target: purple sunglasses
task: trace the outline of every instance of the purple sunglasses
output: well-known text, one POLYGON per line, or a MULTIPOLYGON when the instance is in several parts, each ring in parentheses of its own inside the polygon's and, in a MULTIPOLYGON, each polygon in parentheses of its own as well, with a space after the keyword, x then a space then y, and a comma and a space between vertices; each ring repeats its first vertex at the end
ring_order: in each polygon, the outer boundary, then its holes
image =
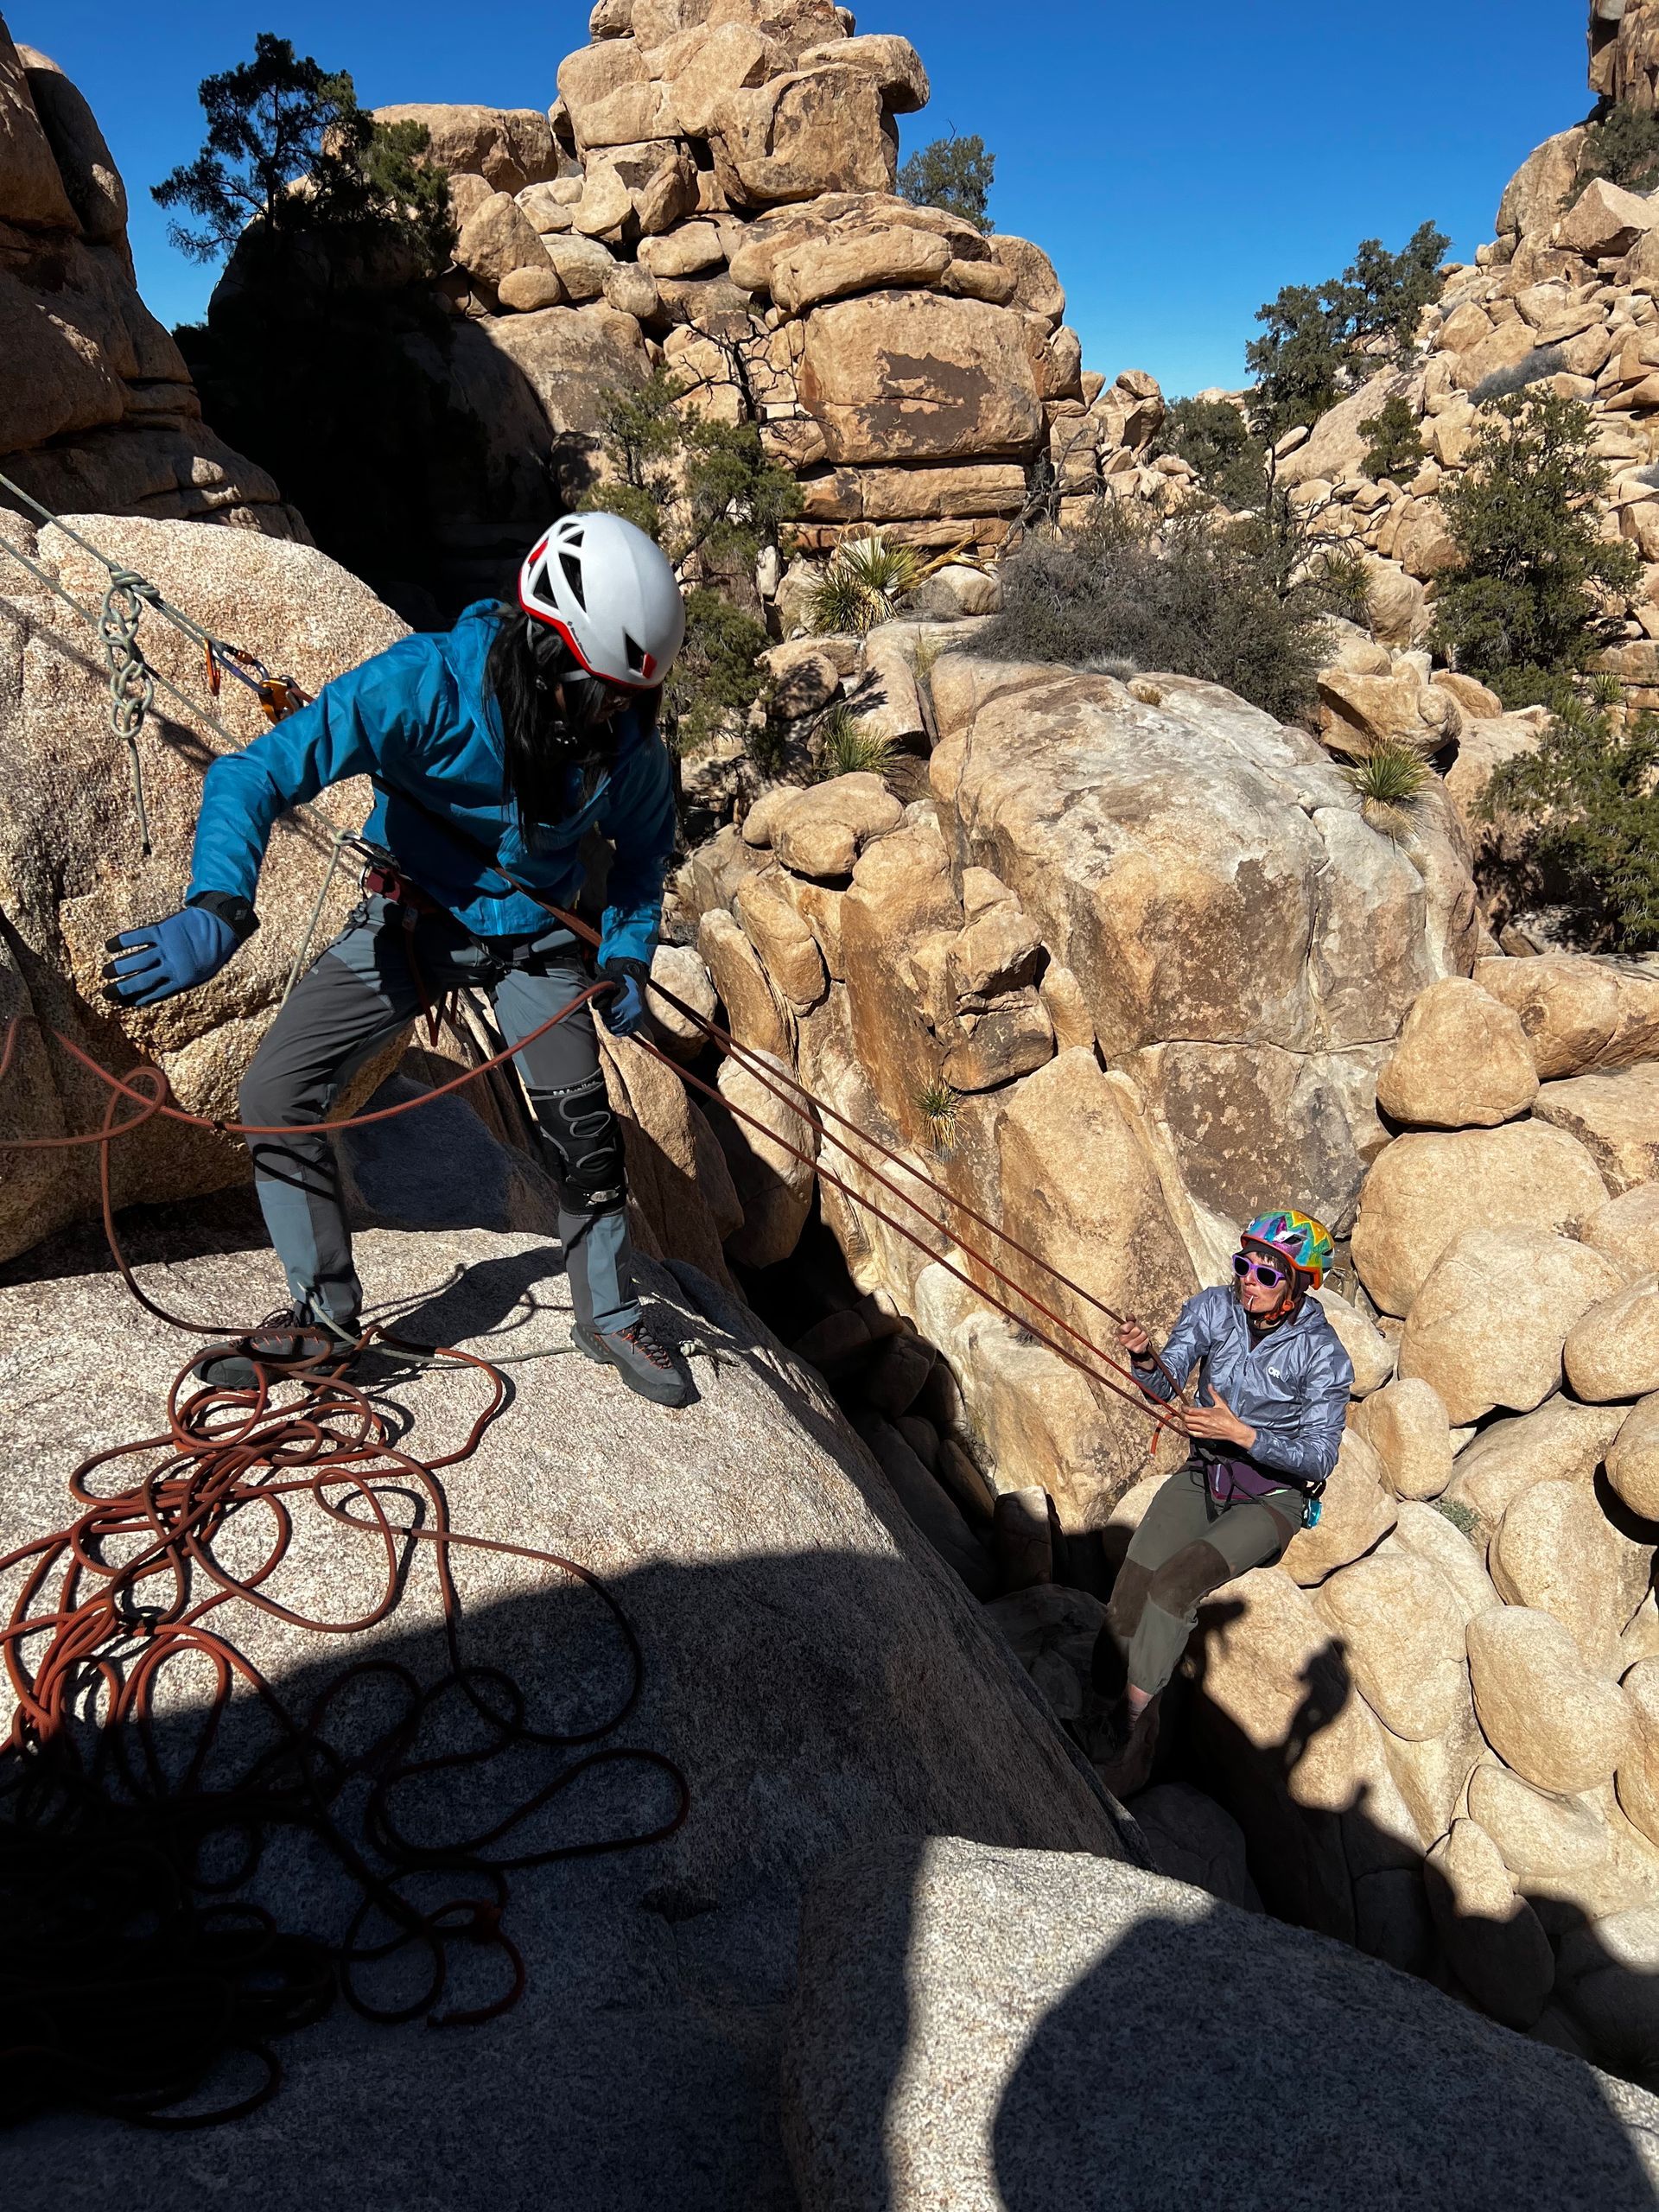
POLYGON ((1240 1251, 1233 1255, 1232 1266, 1236 1277, 1241 1281, 1249 1278, 1266 1287, 1281 1287, 1288 1279, 1287 1270, 1278 1263, 1240 1251))

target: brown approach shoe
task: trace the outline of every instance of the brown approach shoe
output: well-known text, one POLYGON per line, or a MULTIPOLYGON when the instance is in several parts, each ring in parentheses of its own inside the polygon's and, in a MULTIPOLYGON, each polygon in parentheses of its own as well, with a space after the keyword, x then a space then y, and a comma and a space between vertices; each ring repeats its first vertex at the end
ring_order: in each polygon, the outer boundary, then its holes
POLYGON ((571 1332, 576 1346, 591 1360, 613 1367, 626 1387, 652 1402, 671 1408, 685 1406, 690 1395, 690 1386, 671 1354, 658 1342, 642 1321, 622 1331, 603 1332, 578 1323, 571 1332))
POLYGON ((319 1325, 291 1306, 274 1314, 256 1331, 231 1343, 210 1348, 194 1365, 192 1371, 198 1381, 217 1389, 247 1391, 257 1389, 261 1369, 271 1381, 288 1374, 315 1374, 320 1381, 346 1372, 352 1363, 355 1340, 319 1325))

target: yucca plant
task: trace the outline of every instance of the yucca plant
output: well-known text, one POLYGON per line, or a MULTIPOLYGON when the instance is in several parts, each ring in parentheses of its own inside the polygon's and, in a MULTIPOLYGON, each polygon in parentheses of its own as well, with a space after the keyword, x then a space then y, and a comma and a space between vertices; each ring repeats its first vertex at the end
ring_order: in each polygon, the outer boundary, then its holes
POLYGON ((925 1084, 915 1095, 915 1104, 925 1127, 929 1140, 936 1153, 948 1155, 953 1146, 961 1101, 960 1095, 941 1077, 925 1084))
POLYGON ((884 775, 893 765, 897 749, 893 741, 869 728, 846 702, 836 702, 823 714, 816 726, 818 779, 826 780, 846 774, 861 772, 884 775))
POLYGON ((909 543, 888 540, 874 531, 866 536, 843 540, 836 549, 810 600, 808 611, 811 626, 817 633, 842 632, 861 634, 893 616, 899 602, 924 581, 931 564, 909 543))
POLYGON ((1622 704, 1624 698, 1624 686, 1620 678, 1611 671, 1603 671, 1593 674, 1591 683, 1591 698, 1599 706, 1606 707, 1622 704))
POLYGON ((1360 811, 1370 826, 1402 842, 1411 836, 1431 772, 1420 752, 1406 740, 1383 739, 1374 741, 1364 755, 1344 769, 1343 773, 1358 798, 1360 811))

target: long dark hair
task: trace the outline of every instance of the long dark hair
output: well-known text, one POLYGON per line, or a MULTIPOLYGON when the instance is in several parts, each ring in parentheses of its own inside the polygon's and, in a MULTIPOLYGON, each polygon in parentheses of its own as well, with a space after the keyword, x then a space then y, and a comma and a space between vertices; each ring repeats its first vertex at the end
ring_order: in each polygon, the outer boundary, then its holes
POLYGON ((613 765, 617 744, 616 725, 599 711, 606 686, 586 672, 556 630, 504 602, 486 663, 486 686, 497 702, 503 728, 505 787, 525 834, 556 824, 566 817, 570 770, 581 769, 581 805, 613 765))

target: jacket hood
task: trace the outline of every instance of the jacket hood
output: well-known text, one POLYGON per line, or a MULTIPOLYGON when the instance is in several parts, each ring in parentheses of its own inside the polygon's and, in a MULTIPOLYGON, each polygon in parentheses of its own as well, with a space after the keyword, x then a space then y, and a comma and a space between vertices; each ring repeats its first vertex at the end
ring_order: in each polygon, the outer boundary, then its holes
POLYGON ((439 634, 436 643, 453 671, 462 696, 478 703, 481 720, 497 752, 503 751, 503 741, 499 707, 487 688, 486 672, 487 656, 497 635, 501 613, 500 601, 483 600, 469 604, 449 631, 439 634))

